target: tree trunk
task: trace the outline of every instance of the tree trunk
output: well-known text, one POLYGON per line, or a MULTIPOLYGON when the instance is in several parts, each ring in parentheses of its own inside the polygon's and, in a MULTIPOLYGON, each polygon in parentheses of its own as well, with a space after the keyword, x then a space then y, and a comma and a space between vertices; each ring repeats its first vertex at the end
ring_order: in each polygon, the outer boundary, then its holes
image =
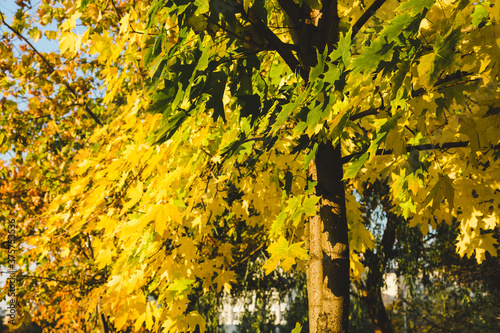
POLYGON ((362 298, 367 307, 369 315, 373 325, 375 333, 392 333, 392 326, 383 303, 381 292, 380 288, 372 294, 368 294, 362 298))
MULTIPOLYGON (((392 204, 389 195, 389 186, 384 182, 378 182, 371 186, 373 193, 371 196, 373 203, 366 208, 367 210, 376 208, 377 206, 382 205, 384 211, 387 215, 387 220, 382 238, 375 251, 371 250, 365 253, 366 263, 368 270, 364 287, 362 299, 368 309, 368 313, 376 333, 393 333, 392 326, 383 303, 382 296, 382 289, 384 285, 384 273, 389 262, 393 257, 394 245, 396 237, 396 232, 398 217, 390 212, 392 204)), ((373 218, 369 213, 366 218, 373 218)))
MULTIPOLYGON (((320 143, 315 160, 310 167, 310 175, 317 181, 316 195, 321 197, 318 205, 319 213, 309 221, 309 237, 308 242, 310 258, 308 270, 308 277, 309 321, 310 333, 331 332, 348 332, 349 288, 350 284, 349 269, 348 229, 347 224, 340 144, 334 147, 332 142, 320 143)), ((292 70, 298 72, 307 84, 309 70, 317 64, 317 52, 322 53, 326 48, 329 54, 334 50, 334 46, 338 42, 340 21, 337 8, 337 0, 321 0, 321 9, 312 9, 305 0, 299 4, 292 0, 277 0, 287 15, 291 27, 290 31, 294 43, 297 47, 297 54, 300 65, 296 66, 294 62, 285 60, 292 70)), ((276 45, 281 47, 280 43, 276 45)))
POLYGON ((309 169, 313 179, 317 181, 316 195, 321 196, 319 203, 319 214, 309 221, 309 247, 311 259, 309 263, 308 274, 309 324, 311 333, 330 332, 348 332, 349 292, 350 281, 349 274, 349 260, 348 227, 347 222, 341 158, 340 145, 334 147, 330 142, 319 144, 315 162, 309 169))
MULTIPOLYGON (((366 281, 366 289, 363 293, 362 299, 368 309, 368 313, 376 333, 392 333, 392 326, 383 303, 382 296, 382 288, 384 284, 383 276, 387 263, 389 259, 384 258, 380 258, 381 254, 371 254, 379 257, 372 261, 369 270, 366 281)), ((384 251, 380 247, 378 251, 384 251)))

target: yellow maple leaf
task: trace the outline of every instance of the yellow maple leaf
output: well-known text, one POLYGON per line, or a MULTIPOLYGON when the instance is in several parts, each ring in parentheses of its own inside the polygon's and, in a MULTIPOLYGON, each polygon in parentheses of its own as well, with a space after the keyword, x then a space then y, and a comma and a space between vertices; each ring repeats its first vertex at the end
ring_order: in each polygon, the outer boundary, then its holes
POLYGON ((307 260, 309 257, 306 249, 301 246, 305 243, 301 242, 295 243, 290 245, 288 241, 282 236, 281 236, 276 243, 271 244, 268 249, 268 250, 271 255, 270 257, 263 266, 264 269, 267 274, 271 273, 280 263, 285 271, 290 269, 295 263, 295 260, 298 259, 307 260))
POLYGON ((488 217, 483 218, 483 221, 485 225, 485 229, 493 229, 498 225, 500 224, 500 220, 497 215, 493 212, 492 214, 487 216, 488 217))
POLYGON ((67 53, 71 56, 75 54, 80 48, 81 44, 81 37, 77 36, 74 32, 68 32, 63 34, 59 37, 59 47, 62 55, 63 54, 67 53))
POLYGON ((115 328, 119 331, 124 327, 127 321, 129 315, 129 311, 125 307, 121 307, 119 312, 117 314, 114 321, 115 328))
POLYGON ((131 188, 127 191, 128 197, 132 199, 125 203, 121 211, 120 216, 129 211, 129 209, 133 207, 135 204, 139 202, 142 197, 143 193, 143 183, 140 181, 138 181, 136 186, 131 188))
POLYGON ((489 252, 492 256, 497 256, 497 250, 495 246, 495 245, 499 245, 498 244, 497 240, 493 237, 493 234, 489 233, 490 234, 485 234, 481 235, 479 241, 478 248, 476 248, 476 259, 479 265, 480 264, 481 264, 483 260, 487 259, 486 258, 485 252, 489 252))
POLYGON ((76 26, 76 20, 82 16, 82 13, 77 11, 71 17, 67 19, 61 24, 60 29, 62 31, 68 31, 74 29, 76 26))
POLYGON ((146 329, 151 330, 154 324, 152 306, 150 302, 147 303, 145 322, 146 325, 146 329))
POLYGON ((128 13, 124 15, 120 21, 120 34, 124 34, 128 31, 129 27, 130 13, 128 13))
POLYGON ((294 328, 291 332, 292 333, 300 333, 302 329, 302 325, 301 325, 298 323, 297 322, 294 328))

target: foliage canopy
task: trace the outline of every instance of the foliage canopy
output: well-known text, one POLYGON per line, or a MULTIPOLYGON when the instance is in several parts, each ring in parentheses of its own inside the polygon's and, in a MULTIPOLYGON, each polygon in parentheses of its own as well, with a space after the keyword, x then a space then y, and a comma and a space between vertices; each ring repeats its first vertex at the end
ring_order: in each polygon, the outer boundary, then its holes
POLYGON ((460 0, 358 1, 228 0, 76 1, 44 0, 32 17, 26 1, 19 1, 19 10, 10 26, 1 15, 5 30, 1 45, 2 151, 17 155, 2 170, 2 217, 17 219, 26 246, 18 253, 20 309, 41 323, 48 322, 58 331, 120 330, 182 332, 204 329, 205 321, 192 306, 202 293, 230 291, 236 267, 265 245, 270 256, 263 267, 268 275, 277 268, 303 270, 309 260, 306 221, 317 214, 319 202, 310 168, 322 143, 340 147, 344 169, 351 280, 359 280, 364 270, 359 257, 374 245, 373 236, 365 227, 356 194, 378 179, 388 179, 394 212, 404 217, 411 227, 418 227, 424 235, 439 224, 461 221, 455 249, 462 256, 474 256, 479 264, 488 255, 497 256, 497 243, 493 231, 500 225, 499 110, 500 7, 493 2, 460 0), (60 53, 38 54, 24 38, 17 54, 11 40, 28 35, 35 40, 43 35, 59 41, 60 53), (325 35, 320 12, 328 7, 338 13, 336 36, 325 35), (50 32, 50 21, 58 27, 50 32), (311 37, 304 45, 304 33, 311 37))

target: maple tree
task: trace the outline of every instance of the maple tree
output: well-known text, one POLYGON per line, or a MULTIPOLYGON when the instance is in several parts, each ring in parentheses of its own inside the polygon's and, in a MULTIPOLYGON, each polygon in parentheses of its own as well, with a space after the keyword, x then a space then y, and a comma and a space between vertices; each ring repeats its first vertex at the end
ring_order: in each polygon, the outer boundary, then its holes
POLYGON ((29 27, 35 22, 21 9, 10 29, 2 44, 5 72, 1 87, 14 97, 2 99, 2 128, 8 149, 18 154, 10 171, 4 167, 2 194, 5 217, 17 216, 29 247, 19 255, 23 309, 39 322, 51 322, 57 331, 185 331, 204 330, 205 322, 193 305, 203 293, 229 291, 236 278, 235 268, 266 245, 269 256, 263 267, 268 274, 277 268, 308 271, 309 324, 311 332, 343 332, 347 330, 350 280, 360 280, 364 269, 360 256, 374 245, 373 235, 365 228, 356 193, 363 194, 363 187, 380 179, 388 179, 393 210, 424 234, 439 224, 461 221, 455 250, 462 256, 475 256, 478 262, 498 253, 494 232, 499 222, 499 63, 500 9, 494 2, 414 0, 337 1, 295 0, 99 1, 93 0, 69 1, 44 0, 36 15, 40 22, 58 21, 58 29, 45 34, 60 41, 60 54, 43 55, 28 44, 16 58, 9 40, 26 31, 37 39, 41 30, 29 27), (21 98, 30 98, 27 111, 15 106, 21 98), (51 114, 50 121, 33 123, 26 120, 51 114), (41 198, 44 193, 40 211, 33 208, 41 198), (100 91, 104 94, 93 100, 88 97, 100 91), (32 182, 41 181, 43 188, 34 187, 32 182), (32 275, 29 263, 38 263, 32 275), (85 80, 78 72, 91 73, 85 80))
MULTIPOLYGON (((106 120, 112 113, 103 112, 103 92, 96 89, 96 84, 103 80, 106 68, 88 54, 70 55, 57 52, 41 52, 37 46, 38 39, 58 40, 57 26, 65 22, 67 6, 56 6, 46 1, 31 9, 29 2, 19 1, 11 22, 4 13, 0 13, 2 36, 0 47, 1 59, 1 127, 0 140, 2 144, 1 152, 11 159, 2 162, 0 190, 1 199, 2 239, 7 239, 7 224, 13 219, 16 241, 5 246, 14 250, 19 269, 14 275, 16 280, 15 299, 18 303, 16 314, 8 326, 19 330, 33 318, 40 324, 57 330, 82 331, 85 326, 85 309, 79 305, 79 300, 97 284, 101 284, 106 271, 92 268, 91 254, 85 244, 89 241, 89 234, 82 234, 77 237, 55 237, 50 239, 41 234, 47 227, 47 217, 43 215, 53 197, 66 190, 73 177, 68 168, 77 151, 84 146, 85 138, 91 135, 97 124, 106 120), (32 240, 36 248, 29 244, 32 240)), ((129 87, 138 86, 140 75, 130 75, 129 87)), ((11 252, 1 251, 2 262, 6 268, 11 252)), ((119 104, 124 95, 118 94, 112 105, 119 104)), ((9 294, 9 290, 3 289, 3 295, 9 294)), ((87 319, 98 318, 95 314, 87 319)))

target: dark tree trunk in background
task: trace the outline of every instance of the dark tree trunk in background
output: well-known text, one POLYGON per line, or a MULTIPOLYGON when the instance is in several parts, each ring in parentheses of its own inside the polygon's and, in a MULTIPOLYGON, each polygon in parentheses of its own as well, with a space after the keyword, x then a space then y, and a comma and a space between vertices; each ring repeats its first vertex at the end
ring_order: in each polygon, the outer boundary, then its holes
POLYGON ((362 300, 367 307, 369 316, 374 327, 376 333, 392 333, 393 330, 382 299, 382 289, 384 286, 384 273, 392 253, 395 236, 395 227, 392 220, 389 216, 381 242, 377 249, 376 254, 371 251, 367 251, 366 255, 367 259, 368 272, 365 284, 366 288, 363 292, 362 300))
POLYGON ((384 274, 389 263, 394 257, 394 247, 396 236, 397 227, 399 223, 402 223, 401 218, 391 213, 392 205, 389 194, 389 188, 386 182, 380 181, 370 185, 370 188, 364 191, 365 211, 365 217, 367 224, 376 219, 371 213, 381 206, 383 211, 386 213, 387 220, 382 237, 375 250, 368 250, 365 254, 365 264, 368 271, 365 283, 362 287, 362 300, 367 307, 368 313, 376 333, 393 333, 392 326, 383 303, 382 294, 382 289, 384 286, 384 274))

